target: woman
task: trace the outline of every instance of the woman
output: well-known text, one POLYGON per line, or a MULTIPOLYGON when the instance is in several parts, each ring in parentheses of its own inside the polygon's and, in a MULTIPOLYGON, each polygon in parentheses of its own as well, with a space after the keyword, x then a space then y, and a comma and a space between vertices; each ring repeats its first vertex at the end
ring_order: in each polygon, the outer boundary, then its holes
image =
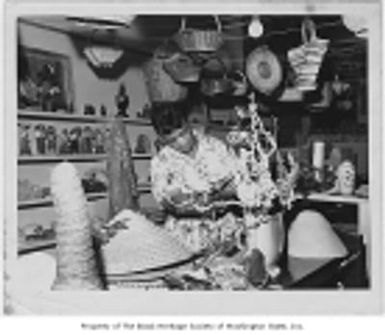
POLYGON ((167 229, 180 239, 187 247, 194 252, 207 248, 216 237, 215 232, 216 223, 212 218, 209 210, 213 201, 235 196, 235 181, 237 177, 237 161, 233 152, 221 141, 200 131, 191 128, 187 121, 188 109, 187 101, 174 103, 157 105, 153 107, 151 114, 152 124, 158 136, 158 142, 161 148, 151 161, 151 169, 152 191, 156 200, 164 209, 168 215, 165 224, 167 229))

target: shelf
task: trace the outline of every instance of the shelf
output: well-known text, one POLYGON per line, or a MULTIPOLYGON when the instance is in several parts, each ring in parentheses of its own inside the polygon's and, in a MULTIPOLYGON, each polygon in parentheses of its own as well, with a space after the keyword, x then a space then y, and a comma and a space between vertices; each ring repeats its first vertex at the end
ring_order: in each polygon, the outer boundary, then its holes
MULTIPOLYGON (((53 205, 53 202, 51 198, 47 197, 48 198, 38 199, 34 199, 22 201, 21 200, 18 204, 18 208, 19 210, 32 208, 39 207, 49 207, 53 205)), ((87 200, 89 201, 93 201, 101 199, 107 198, 107 192, 96 192, 94 193, 90 193, 86 194, 87 200)), ((151 185, 149 184, 138 185, 138 191, 141 193, 147 193, 151 192, 151 185)))
MULTIPOLYGON (((48 198, 26 200, 18 202, 18 209, 27 209, 27 208, 52 206, 53 202, 51 198, 47 197, 48 198)), ((88 201, 92 201, 105 198, 108 194, 105 192, 96 192, 94 193, 90 193, 86 194, 87 199, 88 201)))
MULTIPOLYGON (((104 160, 108 157, 106 154, 77 154, 72 155, 47 155, 25 156, 18 156, 18 163, 21 164, 46 163, 52 163, 65 161, 76 162, 88 162, 104 160)), ((149 154, 133 154, 132 157, 134 159, 151 159, 153 155, 149 154)))
POLYGON ((22 241, 18 243, 18 254, 21 255, 28 253, 46 249, 55 248, 56 246, 56 242, 55 238, 50 240, 45 240, 47 241, 41 240, 36 240, 22 241))
MULTIPOLYGON (((18 119, 45 120, 60 121, 79 122, 104 123, 112 121, 115 118, 109 117, 105 117, 89 115, 69 114, 70 113, 58 112, 55 113, 51 112, 46 112, 27 110, 18 110, 18 119)), ((151 125, 150 120, 144 119, 127 118, 123 118, 124 123, 147 126, 145 125, 151 125)))

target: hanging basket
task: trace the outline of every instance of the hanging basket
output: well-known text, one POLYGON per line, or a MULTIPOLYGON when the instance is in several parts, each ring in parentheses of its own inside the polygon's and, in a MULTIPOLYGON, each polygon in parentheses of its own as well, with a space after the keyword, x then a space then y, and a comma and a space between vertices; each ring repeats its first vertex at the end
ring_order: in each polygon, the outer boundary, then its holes
POLYGON ((173 80, 173 78, 164 70, 164 65, 168 58, 156 52, 152 58, 145 67, 146 84, 148 89, 149 97, 152 102, 173 102, 182 100, 186 97, 188 92, 186 87, 184 87, 173 80))
POLYGON ((200 73, 200 67, 194 63, 192 59, 187 55, 183 53, 175 53, 173 56, 165 60, 163 65, 165 70, 172 78, 175 82, 184 83, 194 83, 199 81, 200 73))
POLYGON ((213 52, 217 51, 223 42, 222 31, 221 24, 218 16, 214 16, 215 21, 218 29, 205 30, 201 29, 187 28, 186 25, 186 19, 184 16, 181 21, 181 27, 179 31, 175 36, 175 40, 181 49, 185 52, 213 52))
POLYGON ((303 45, 288 51, 288 59, 296 74, 295 84, 298 89, 304 91, 311 91, 317 89, 317 79, 319 70, 324 56, 328 47, 329 41, 324 39, 319 39, 316 35, 315 23, 309 19, 305 19, 302 25, 301 30, 303 45))
POLYGON ((221 58, 217 57, 213 58, 204 65, 202 69, 202 76, 200 84, 201 92, 206 96, 213 97, 219 95, 225 94, 231 92, 233 88, 232 81, 228 78, 226 66, 221 58))

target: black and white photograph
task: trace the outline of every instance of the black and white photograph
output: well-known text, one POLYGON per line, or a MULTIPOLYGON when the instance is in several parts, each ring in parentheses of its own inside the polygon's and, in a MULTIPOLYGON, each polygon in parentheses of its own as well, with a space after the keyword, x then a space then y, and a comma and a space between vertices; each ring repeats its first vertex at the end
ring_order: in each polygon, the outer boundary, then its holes
POLYGON ((381 2, 374 1, 296 1, 292 4, 276 1, 244 1, 241 6, 225 1, 222 8, 213 2, 181 3, 165 1, 165 7, 123 3, 114 6, 70 5, 44 7, 10 6, 7 17, 7 80, 5 145, 6 161, 4 308, 5 315, 176 314, 187 312, 202 314, 378 313, 381 305, 383 258, 381 200, 382 185, 381 72, 381 2))

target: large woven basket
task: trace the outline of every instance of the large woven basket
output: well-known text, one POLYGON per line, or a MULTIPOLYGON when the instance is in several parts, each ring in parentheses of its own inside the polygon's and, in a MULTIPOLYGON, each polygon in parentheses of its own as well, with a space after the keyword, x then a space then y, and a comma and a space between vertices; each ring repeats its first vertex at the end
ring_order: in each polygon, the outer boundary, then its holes
POLYGON ((164 67, 165 71, 169 74, 174 81, 180 83, 191 83, 198 82, 200 77, 200 67, 194 63, 194 61, 187 55, 183 53, 176 53, 171 57, 164 61, 164 67))
POLYGON ((156 52, 153 57, 146 65, 144 73, 145 73, 146 81, 149 97, 152 102, 173 102, 182 100, 186 97, 188 92, 187 88, 175 82, 171 76, 165 71, 164 66, 166 61, 170 56, 167 57, 156 52))
POLYGON ((187 28, 186 25, 186 19, 184 16, 181 21, 181 27, 179 31, 175 36, 175 40, 181 49, 185 52, 213 52, 217 51, 223 42, 222 31, 221 24, 218 16, 214 16, 215 21, 218 29, 209 29, 205 30, 201 29, 187 28))

